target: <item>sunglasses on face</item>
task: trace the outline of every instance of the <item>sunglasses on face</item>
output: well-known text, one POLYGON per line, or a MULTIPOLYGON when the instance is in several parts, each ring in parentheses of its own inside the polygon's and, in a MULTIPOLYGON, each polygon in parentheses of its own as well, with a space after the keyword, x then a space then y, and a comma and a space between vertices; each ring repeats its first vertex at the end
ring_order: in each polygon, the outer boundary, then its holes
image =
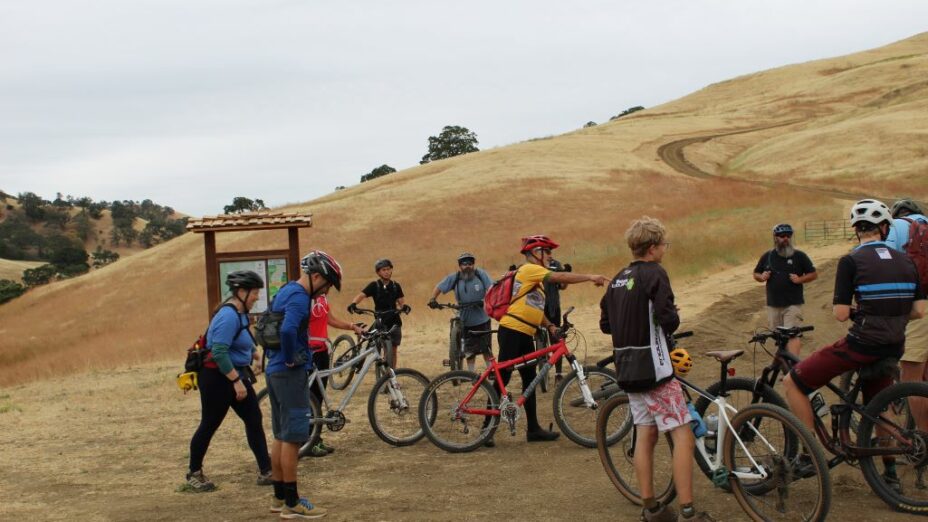
POLYGON ((791 238, 792 234, 777 234, 776 237, 779 238, 791 238))
POLYGON ((475 265, 474 264, 473 262, 465 261, 459 263, 459 266, 463 267, 467 267, 475 265))

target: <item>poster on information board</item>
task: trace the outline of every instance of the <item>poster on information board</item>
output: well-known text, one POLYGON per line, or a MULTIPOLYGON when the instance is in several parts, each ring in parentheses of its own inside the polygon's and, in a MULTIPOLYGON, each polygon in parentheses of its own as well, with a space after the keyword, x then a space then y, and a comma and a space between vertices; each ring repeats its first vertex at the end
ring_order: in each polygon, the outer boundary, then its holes
POLYGON ((258 300, 250 311, 251 315, 264 312, 267 308, 269 302, 287 281, 287 264, 286 259, 280 258, 268 259, 219 262, 219 273, 221 284, 221 301, 224 301, 232 296, 230 289, 225 284, 226 278, 229 273, 242 270, 250 270, 256 272, 265 283, 265 287, 260 291, 258 300))

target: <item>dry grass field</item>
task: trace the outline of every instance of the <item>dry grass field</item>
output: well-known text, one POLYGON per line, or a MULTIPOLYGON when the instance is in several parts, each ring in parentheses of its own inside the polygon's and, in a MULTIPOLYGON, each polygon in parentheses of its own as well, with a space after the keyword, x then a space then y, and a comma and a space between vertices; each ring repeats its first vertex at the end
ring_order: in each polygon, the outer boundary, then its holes
MULTIPOLYGON (((413 168, 285 209, 313 212, 315 227, 302 233, 301 249, 321 248, 335 255, 345 266, 344 292, 333 299, 338 310, 373 276, 373 260, 390 256, 414 310, 407 323, 400 362, 434 377, 441 371, 447 315, 423 306, 433 285, 453 268, 458 251, 475 251, 479 264, 496 276, 517 260, 519 236, 547 232, 563 245, 556 255, 580 272, 612 274, 630 260, 622 236, 630 220, 645 213, 664 220, 674 246, 665 261, 679 295, 685 328, 697 331, 688 346, 697 354, 711 349, 744 347, 750 331, 762 323, 763 288, 748 275, 759 253, 768 247, 773 223, 842 218, 852 202, 812 188, 928 199, 925 84, 928 73, 928 32, 888 46, 848 56, 789 66, 723 81, 680 99, 597 127, 484 151, 413 168), (674 169, 657 154, 661 145, 700 137, 681 151, 700 178, 674 169)), ((207 323, 201 236, 189 234, 80 277, 47 285, 0 307, 0 500, 0 520, 190 520, 199 519, 252 520, 266 515, 267 491, 253 486, 253 467, 237 419, 229 417, 214 441, 205 466, 221 490, 208 496, 177 493, 185 468, 187 445, 198 418, 197 396, 183 396, 173 384, 184 350, 207 323)), ((348 413, 354 422, 328 440, 340 449, 331 458, 307 460, 299 468, 304 489, 338 520, 525 519, 633 519, 638 512, 617 495, 604 476, 596 455, 564 440, 548 445, 529 445, 500 433, 497 449, 450 457, 423 441, 410 448, 389 448, 370 433, 361 395, 348 413)), ((817 325, 806 346, 834 341, 843 329, 829 317, 834 261, 849 245, 814 245, 797 238, 819 267, 820 279, 807 288, 806 322, 817 325)), ((858 470, 844 465, 836 470, 832 518, 899 519, 867 491, 858 470)), ((577 320, 589 343, 580 353, 590 362, 608 352, 608 339, 596 333, 598 289, 580 284, 565 291, 563 302, 578 306, 577 320)), ((263 232, 219 235, 219 251, 285 247, 285 233, 263 232)), ((738 505, 697 477, 698 502, 722 520, 743 520, 738 505)), ((767 362, 761 353, 739 360, 738 374, 750 375, 767 362)), ((715 379, 716 366, 699 357, 695 381, 705 383, 715 379)))
POLYGON ((22 278, 23 271, 42 265, 44 262, 24 261, 0 259, 0 279, 5 279, 20 282, 22 278))

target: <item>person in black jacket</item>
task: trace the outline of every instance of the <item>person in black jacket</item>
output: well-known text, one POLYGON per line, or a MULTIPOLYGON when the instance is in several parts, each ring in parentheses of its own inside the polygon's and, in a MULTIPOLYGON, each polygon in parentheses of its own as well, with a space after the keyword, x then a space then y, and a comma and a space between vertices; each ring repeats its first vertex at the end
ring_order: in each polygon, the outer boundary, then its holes
POLYGON ((681 507, 682 519, 688 521, 713 520, 703 512, 697 513, 693 505, 692 481, 695 439, 689 423, 692 419, 679 381, 673 379, 673 368, 668 349, 668 337, 678 328, 680 321, 668 275, 660 263, 670 245, 664 227, 658 220, 645 216, 633 222, 626 232, 626 238, 635 260, 613 278, 601 302, 600 330, 612 336, 619 385, 627 392, 638 436, 633 461, 643 504, 642 521, 674 521, 678 518, 673 508, 656 502, 653 483, 654 452, 659 432, 670 432, 673 443, 673 479, 681 507))

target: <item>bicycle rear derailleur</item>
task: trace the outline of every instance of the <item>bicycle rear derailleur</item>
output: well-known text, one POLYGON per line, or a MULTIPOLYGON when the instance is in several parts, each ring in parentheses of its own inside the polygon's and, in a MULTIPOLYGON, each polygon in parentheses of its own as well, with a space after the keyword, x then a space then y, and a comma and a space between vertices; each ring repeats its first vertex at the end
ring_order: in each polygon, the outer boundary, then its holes
POLYGON ((509 396, 501 398, 499 409, 501 418, 507 422, 512 436, 516 435, 516 423, 521 416, 521 409, 519 405, 512 401, 509 396))

